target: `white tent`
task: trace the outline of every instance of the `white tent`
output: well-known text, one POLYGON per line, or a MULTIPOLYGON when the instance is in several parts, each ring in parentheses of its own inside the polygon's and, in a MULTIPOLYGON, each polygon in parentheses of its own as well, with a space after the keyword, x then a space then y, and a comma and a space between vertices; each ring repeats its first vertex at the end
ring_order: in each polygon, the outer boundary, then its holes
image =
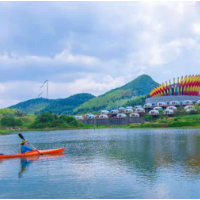
POLYGON ((141 116, 137 113, 132 113, 128 116, 133 117, 139 117, 141 116))

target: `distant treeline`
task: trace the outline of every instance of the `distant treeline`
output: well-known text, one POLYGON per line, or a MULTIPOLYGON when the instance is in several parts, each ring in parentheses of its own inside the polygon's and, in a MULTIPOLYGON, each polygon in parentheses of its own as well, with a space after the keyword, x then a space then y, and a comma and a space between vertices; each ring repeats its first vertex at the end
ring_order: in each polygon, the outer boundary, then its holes
POLYGON ((59 116, 55 114, 52 114, 48 112, 46 112, 39 115, 35 118, 35 121, 27 128, 31 128, 35 129, 39 128, 54 127, 66 128, 73 127, 81 127, 84 125, 81 122, 77 121, 74 117, 63 115, 59 116))
POLYGON ((12 117, 17 116, 15 117, 20 117, 25 115, 22 111, 18 111, 14 109, 7 108, 4 108, 0 109, 0 117, 12 117))
POLYGON ((0 122, 2 127, 24 127, 33 129, 44 128, 48 128, 52 127, 57 128, 55 127, 61 128, 78 127, 82 127, 83 125, 81 122, 77 121, 74 117, 70 116, 63 115, 59 116, 55 114, 52 114, 48 112, 44 112, 46 113, 43 113, 34 118, 33 122, 32 122, 29 124, 26 123, 32 121, 28 118, 12 117, 5 117, 1 118, 0 122))
POLYGON ((96 96, 86 93, 82 93, 74 95, 64 99, 49 99, 41 98, 31 99, 27 101, 19 103, 13 106, 10 106, 9 108, 21 111, 28 115, 37 115, 45 112, 49 112, 60 115, 63 114, 72 114, 74 109, 79 106, 83 103, 95 97, 96 96))

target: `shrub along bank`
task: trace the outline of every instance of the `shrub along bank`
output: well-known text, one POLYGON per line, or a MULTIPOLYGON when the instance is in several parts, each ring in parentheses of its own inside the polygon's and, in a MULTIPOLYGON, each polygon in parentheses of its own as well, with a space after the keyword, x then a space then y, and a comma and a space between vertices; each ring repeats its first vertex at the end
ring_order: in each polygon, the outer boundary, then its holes
POLYGON ((0 123, 1 127, 0 129, 14 129, 18 128, 23 129, 35 129, 54 128, 71 128, 82 127, 84 126, 81 122, 77 121, 74 117, 70 116, 63 115, 59 116, 55 114, 51 114, 48 112, 42 114, 35 117, 28 117, 30 116, 22 117, 5 117, 1 118, 0 123))
POLYGON ((13 117, 3 117, 1 120, 1 126, 10 127, 17 127, 15 126, 21 127, 22 126, 22 122, 21 119, 16 119, 13 117))
POLYGON ((63 115, 59 116, 55 114, 51 114, 48 112, 44 113, 41 113, 43 114, 37 116, 34 121, 28 128, 39 129, 37 128, 56 127, 62 128, 77 127, 83 127, 83 124, 75 119, 74 117, 70 116, 63 115))
POLYGON ((191 127, 200 128, 200 114, 197 114, 193 115, 182 116, 174 117, 169 117, 164 119, 162 118, 154 119, 152 120, 148 119, 148 121, 144 123, 136 124, 131 124, 127 127, 130 128, 169 128, 187 127, 191 127))
POLYGON ((28 129, 55 129, 78 128, 164 128, 189 127, 200 128, 200 114, 190 115, 180 115, 173 117, 169 117, 151 118, 150 116, 146 116, 147 122, 143 123, 139 123, 127 125, 119 126, 121 125, 99 125, 97 126, 84 124, 79 121, 77 121, 74 117, 70 116, 62 115, 61 116, 47 112, 46 113, 42 113, 42 114, 35 117, 26 116, 20 117, 2 117, 0 121, 1 128, 0 129, 18 129, 18 128, 27 130, 28 129))

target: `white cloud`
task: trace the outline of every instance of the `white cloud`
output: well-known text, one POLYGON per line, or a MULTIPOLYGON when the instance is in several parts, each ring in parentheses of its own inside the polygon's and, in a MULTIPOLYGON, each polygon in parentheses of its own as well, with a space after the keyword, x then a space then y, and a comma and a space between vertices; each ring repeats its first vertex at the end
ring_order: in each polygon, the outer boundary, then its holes
POLYGON ((91 94, 98 95, 99 95, 117 87, 119 87, 125 84, 124 79, 123 77, 119 77, 115 79, 113 78, 109 75, 102 77, 102 81, 98 82, 95 81, 95 78, 91 77, 84 78, 75 80, 74 82, 67 84, 61 84, 51 83, 51 84, 53 87, 55 92, 57 93, 56 87, 57 88, 62 91, 60 91, 60 95, 61 95, 65 92, 63 91, 68 91, 68 95, 73 95, 75 90, 77 94, 78 93, 85 92, 86 94, 89 90, 91 94))
POLYGON ((63 50, 62 52, 57 54, 53 57, 49 57, 30 55, 19 55, 11 53, 12 54, 5 53, 1 55, 0 56, 0 63, 7 64, 29 64, 34 62, 35 63, 41 64, 41 67, 43 67, 42 64, 44 64, 44 63, 53 65, 54 64, 77 64, 90 66, 93 65, 99 65, 99 60, 100 59, 85 55, 74 55, 68 50, 63 50))
POLYGON ((196 23, 192 24, 192 31, 198 36, 200 36, 200 23, 196 23))
MULTIPOLYGON (((67 97, 77 93, 91 93, 94 95, 99 95, 117 87, 119 87, 125 84, 124 79, 124 77, 113 78, 109 75, 107 75, 102 77, 102 81, 98 82, 95 81, 95 77, 91 76, 86 78, 78 79, 77 78, 74 82, 68 83, 60 83, 52 82, 50 81, 48 85, 49 87, 49 98, 53 99, 56 98, 67 98, 67 97)), ((41 84, 39 83, 31 82, 25 81, 27 82, 8 82, 1 84, 0 85, 0 108, 7 107, 14 104, 21 102, 19 101, 24 101, 33 98, 37 98, 39 94, 39 93, 43 92, 44 93, 40 96, 45 98, 47 97, 46 86, 44 86, 41 90, 40 88, 41 84), (27 99, 27 95, 29 98, 27 99)))
POLYGON ((50 97, 55 98, 64 98, 72 94, 82 92, 86 92, 98 95, 127 83, 143 73, 149 74, 156 82, 162 82, 170 78, 192 73, 197 74, 200 67, 199 58, 200 13, 198 8, 200 4, 197 2, 57 2, 42 2, 38 4, 34 3, 20 3, 20 7, 15 3, 1 3, 0 11, 2 16, 0 20, 2 32, 0 34, 0 77, 1 83, 0 87, 1 101, 8 99, 24 100, 37 97, 39 88, 42 82, 46 79, 50 80, 50 97), (28 88, 23 86, 25 82, 28 87, 31 92, 28 92, 28 88), (15 92, 17 84, 20 89, 15 92))
POLYGON ((173 72, 171 71, 163 71, 163 74, 171 74, 173 72))

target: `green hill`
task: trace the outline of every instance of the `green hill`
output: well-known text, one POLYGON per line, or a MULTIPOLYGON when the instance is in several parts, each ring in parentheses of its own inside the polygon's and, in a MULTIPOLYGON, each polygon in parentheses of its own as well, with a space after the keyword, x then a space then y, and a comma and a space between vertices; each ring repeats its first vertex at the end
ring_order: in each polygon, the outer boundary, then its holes
POLYGON ((32 115, 36 115, 47 111, 52 113, 59 114, 71 114, 73 110, 74 109, 78 106, 96 96, 89 94, 85 93, 81 93, 79 94, 73 95, 67 98, 63 99, 54 99, 56 100, 50 99, 40 98, 28 100, 9 107, 9 108, 21 111, 25 113, 26 114, 32 115))
MULTIPOLYGON (((72 114, 73 110, 77 107, 86 102, 95 97, 96 96, 86 93, 82 93, 74 95, 73 95, 65 99, 61 99, 56 101, 51 104, 50 104, 38 112, 40 113, 47 112, 49 112, 54 113, 59 115, 62 114, 72 114)), ((38 113, 34 113, 37 114, 39 114, 38 113)))
POLYGON ((32 99, 22 102, 19 103, 15 105, 9 107, 9 108, 21 111, 25 113, 26 114, 35 115, 33 114, 37 111, 39 111, 55 101, 58 101, 56 100, 41 98, 35 98, 37 99, 32 99))
POLYGON ((97 112, 102 109, 106 109, 110 110, 120 107, 118 106, 134 105, 145 101, 146 96, 143 95, 148 95, 151 90, 158 85, 150 76, 146 75, 142 75, 127 84, 123 86, 109 91, 104 94, 97 97, 87 93, 76 94, 64 99, 48 99, 42 98, 32 99, 9 107, 9 108, 21 111, 27 114, 32 114, 30 115, 39 114, 48 111, 52 113, 59 114, 73 114, 90 112, 97 112))
POLYGON ((97 112, 102 109, 109 109, 107 110, 113 109, 126 104, 128 100, 129 101, 132 100, 137 97, 143 95, 147 95, 154 87, 158 86, 158 82, 157 84, 150 76, 146 75, 142 75, 125 85, 121 87, 112 90, 104 94, 92 99, 87 102, 84 103, 78 107, 74 109, 74 114, 80 113, 84 113, 92 111, 97 111, 97 112))

